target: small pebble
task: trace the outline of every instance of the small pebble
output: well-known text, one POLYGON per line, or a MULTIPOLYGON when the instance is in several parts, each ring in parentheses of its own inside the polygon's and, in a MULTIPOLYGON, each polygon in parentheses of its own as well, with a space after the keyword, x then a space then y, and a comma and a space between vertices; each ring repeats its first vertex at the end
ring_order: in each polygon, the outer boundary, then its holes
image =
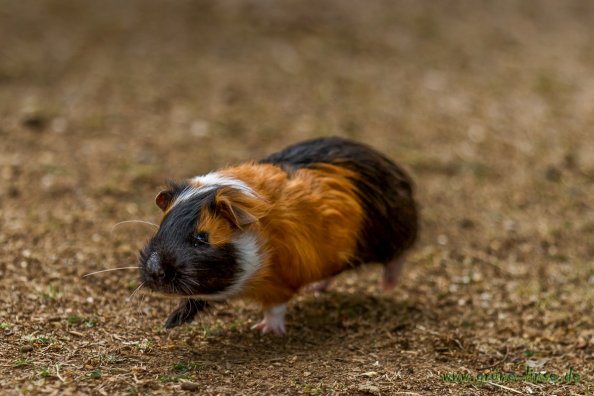
POLYGON ((562 176, 561 171, 557 168, 553 166, 549 166, 546 170, 545 172, 545 176, 548 181, 554 182, 558 182, 560 181, 562 176))
POLYGON ((22 125, 30 130, 39 131, 43 130, 46 126, 48 121, 43 115, 39 114, 28 114, 22 118, 21 123, 22 125))
POLYGON ((358 391, 367 394, 378 395, 382 394, 380 392, 380 388, 377 386, 369 384, 360 384, 357 389, 358 391))
POLYGON ((60 134, 65 132, 67 130, 68 126, 68 120, 65 118, 61 117, 57 117, 52 120, 50 125, 53 132, 60 134))
POLYGON ((466 229, 471 229, 475 227, 475 224, 471 219, 465 218, 459 222, 461 228, 466 229))
POLYGON ((199 388, 199 384, 198 384, 191 382, 183 382, 181 385, 181 389, 184 390, 193 391, 197 391, 199 388))
POLYGON ((448 244, 448 237, 445 235, 442 234, 438 236, 437 240, 438 244, 444 246, 448 244))

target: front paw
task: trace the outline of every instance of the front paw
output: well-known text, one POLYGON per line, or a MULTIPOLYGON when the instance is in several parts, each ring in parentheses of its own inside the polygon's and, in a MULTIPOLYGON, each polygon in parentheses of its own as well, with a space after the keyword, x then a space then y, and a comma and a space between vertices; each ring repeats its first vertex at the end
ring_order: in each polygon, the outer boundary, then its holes
POLYGON ((207 306, 207 302, 199 300, 186 299, 181 301, 179 305, 169 316, 165 324, 165 328, 169 329, 183 325, 183 324, 192 322, 192 321, 198 312, 203 311, 207 306))
POLYGON ((190 323, 193 319, 195 315, 189 315, 183 308, 178 308, 172 312, 167 319, 164 325, 166 329, 169 329, 180 326, 185 323, 190 323))

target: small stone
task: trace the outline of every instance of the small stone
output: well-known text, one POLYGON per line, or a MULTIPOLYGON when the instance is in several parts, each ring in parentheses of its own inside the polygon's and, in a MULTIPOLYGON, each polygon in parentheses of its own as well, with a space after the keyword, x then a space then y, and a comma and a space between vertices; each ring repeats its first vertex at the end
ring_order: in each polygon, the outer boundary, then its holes
POLYGON ((502 243, 500 242, 501 241, 495 240, 491 242, 489 246, 492 251, 497 252, 502 248, 502 243))
POLYGON ((554 182, 558 182, 561 180, 561 176, 562 176, 561 172, 557 167, 553 166, 550 166, 546 169, 545 176, 548 181, 554 182))
POLYGON ((358 391, 366 394, 379 395, 381 394, 379 387, 374 385, 368 384, 360 384, 357 389, 358 391))
POLYGON ((196 391, 200 388, 199 384, 191 382, 183 382, 181 385, 181 389, 183 390, 192 391, 196 391))
POLYGON ((22 125, 30 130, 39 131, 44 130, 47 125, 47 119, 41 114, 35 113, 25 115, 21 121, 22 125))
POLYGON ((8 196, 11 198, 15 198, 19 197, 20 193, 19 189, 17 187, 11 186, 8 190, 8 196))
POLYGON ((4 166, 6 167, 3 167, 0 173, 3 179, 8 181, 14 179, 15 175, 15 172, 14 172, 12 167, 8 166, 4 166))
POLYGON ((41 179, 41 184, 43 189, 45 190, 49 190, 54 184, 56 179, 54 175, 46 174, 48 175, 44 175, 41 179))
POLYGON ((506 219, 503 223, 503 228, 504 226, 505 231, 510 232, 515 230, 516 228, 516 223, 515 221, 510 219, 506 219))
POLYGON ((546 363, 551 359, 547 358, 544 358, 540 359, 526 360, 526 366, 527 366, 534 369, 540 369, 544 367, 546 363))
POLYGON ((479 124, 472 124, 468 129, 467 133, 470 140, 475 143, 480 143, 484 141, 486 137, 486 131, 484 126, 479 124))
POLYGON ((585 348, 588 346, 588 341, 583 337, 579 337, 576 344, 576 348, 580 349, 584 349, 585 348))
POLYGON ((466 229, 471 229, 475 227, 475 224, 471 219, 465 218, 459 222, 461 228, 466 229))
POLYGON ((54 133, 60 134, 65 133, 68 127, 68 121, 66 118, 62 117, 57 117, 52 120, 50 125, 51 129, 54 133))
POLYGON ((209 123, 203 120, 196 120, 191 124, 190 129, 190 131, 193 136, 198 137, 203 137, 208 136, 209 132, 209 123))

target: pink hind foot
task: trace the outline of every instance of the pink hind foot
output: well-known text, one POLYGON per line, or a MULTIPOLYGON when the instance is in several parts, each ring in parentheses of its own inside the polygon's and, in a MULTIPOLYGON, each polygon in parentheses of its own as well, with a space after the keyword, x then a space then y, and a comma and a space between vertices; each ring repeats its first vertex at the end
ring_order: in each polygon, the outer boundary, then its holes
POLYGON ((330 286, 331 280, 329 277, 328 279, 324 279, 320 281, 311 283, 303 287, 303 291, 307 292, 305 293, 325 292, 328 288, 330 286))
POLYGON ((399 280, 401 271, 403 266, 405 262, 404 257, 401 256, 392 260, 386 264, 385 264, 382 283, 383 289, 386 291, 392 290, 395 287, 399 280))
POLYGON ((286 334, 284 318, 286 311, 286 304, 281 304, 272 307, 268 309, 264 310, 264 319, 250 328, 254 330, 259 330, 263 334, 272 333, 279 336, 282 336, 286 334))

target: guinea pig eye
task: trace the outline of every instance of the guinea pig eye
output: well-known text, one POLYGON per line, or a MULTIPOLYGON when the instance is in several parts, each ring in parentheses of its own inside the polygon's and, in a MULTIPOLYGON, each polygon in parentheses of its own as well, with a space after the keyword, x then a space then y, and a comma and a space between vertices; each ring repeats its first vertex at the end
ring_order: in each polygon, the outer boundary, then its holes
POLYGON ((193 235, 193 243, 194 247, 199 247, 197 246, 208 244, 208 233, 204 232, 198 232, 193 235))

